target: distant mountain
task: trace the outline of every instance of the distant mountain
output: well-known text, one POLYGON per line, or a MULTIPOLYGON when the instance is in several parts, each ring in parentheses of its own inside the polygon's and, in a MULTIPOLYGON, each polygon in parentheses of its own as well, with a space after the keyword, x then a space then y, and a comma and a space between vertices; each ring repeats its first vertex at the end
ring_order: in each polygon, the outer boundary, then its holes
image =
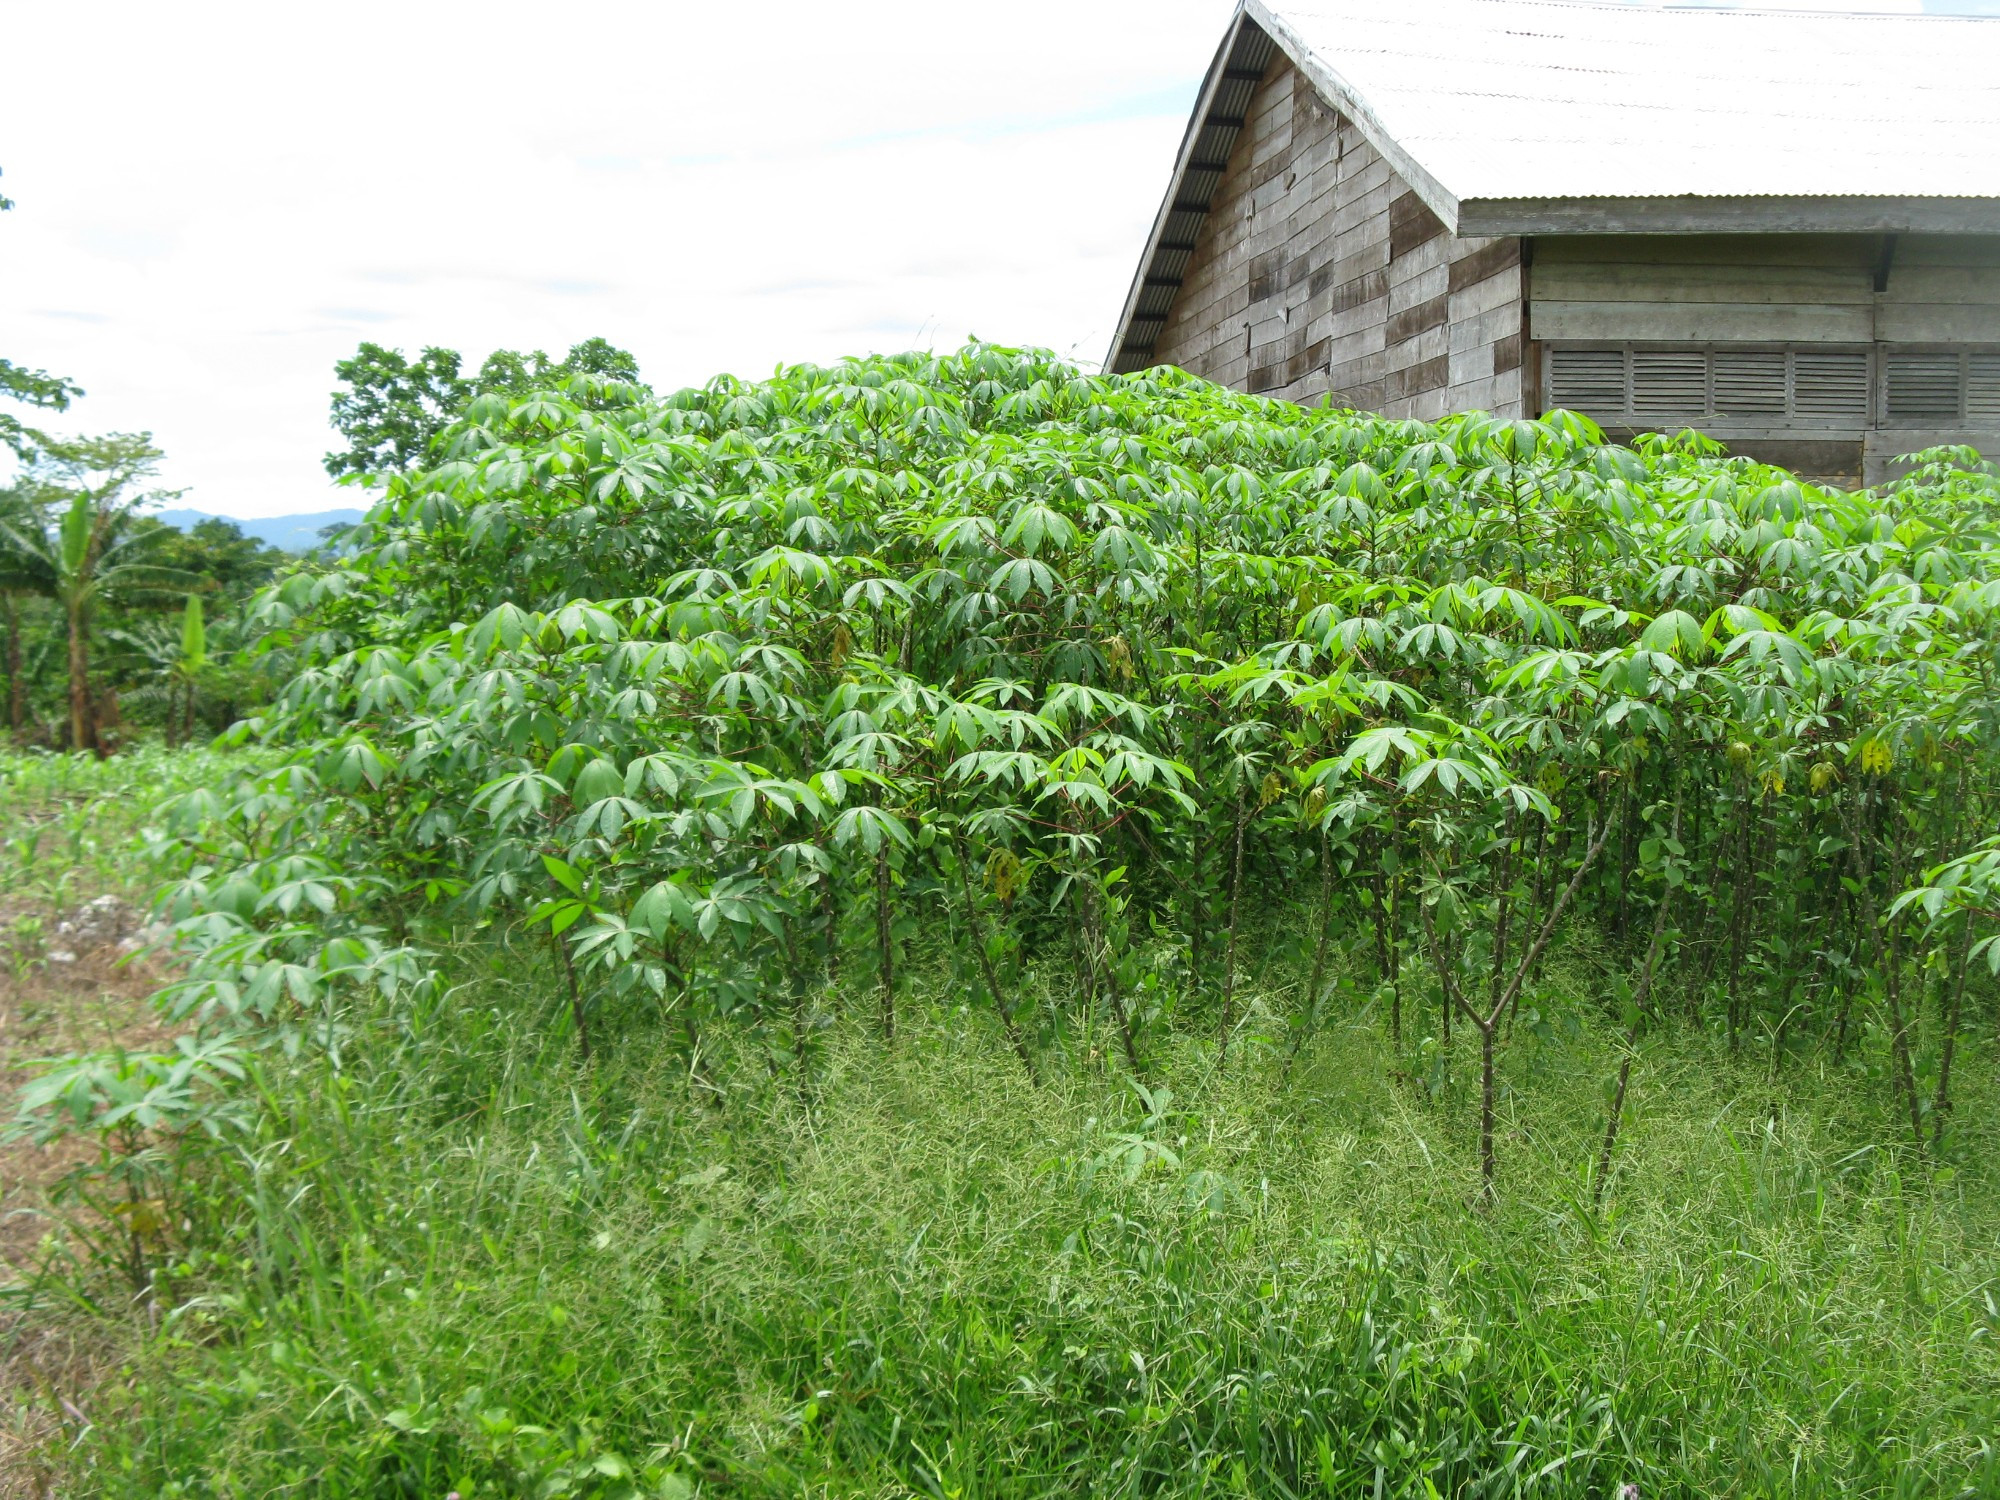
POLYGON ((288 551, 303 553, 320 544, 320 529, 334 525, 351 525, 363 519, 364 511, 356 508, 342 508, 312 513, 253 518, 217 516, 187 507, 150 513, 158 520, 184 530, 205 519, 219 519, 232 522, 247 535, 288 551))

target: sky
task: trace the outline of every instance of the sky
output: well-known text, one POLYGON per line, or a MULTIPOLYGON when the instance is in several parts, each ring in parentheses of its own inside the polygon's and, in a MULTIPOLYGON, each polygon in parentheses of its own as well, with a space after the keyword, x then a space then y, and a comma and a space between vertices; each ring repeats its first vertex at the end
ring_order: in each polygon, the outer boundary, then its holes
MULTIPOLYGON (((985 338, 1048 346, 1091 363, 1102 356, 1230 0, 762 0, 758 5, 606 0, 581 8, 515 0, 347 0, 339 6, 97 0, 0 0, 9 73, 0 95, 0 189, 18 205, 0 220, 0 356, 70 377, 88 392, 60 425, 71 431, 150 430, 169 456, 162 478, 196 508, 249 518, 366 502, 321 469, 334 364, 362 342, 459 348, 472 366, 497 346, 552 352, 597 335, 631 350, 658 389, 795 362, 985 338)), ((1792 5, 1762 7, 2000 13, 2000 0, 1880 0, 1792 5)))

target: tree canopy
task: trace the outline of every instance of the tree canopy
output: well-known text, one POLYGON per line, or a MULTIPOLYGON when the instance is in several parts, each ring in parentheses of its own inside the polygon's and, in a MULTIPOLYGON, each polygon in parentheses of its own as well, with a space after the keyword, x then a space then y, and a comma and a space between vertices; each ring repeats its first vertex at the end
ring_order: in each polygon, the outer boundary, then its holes
POLYGON ((636 382, 638 375, 635 358, 598 337, 576 344, 560 362, 541 351, 496 350, 486 358, 475 376, 462 375, 462 355, 448 348, 427 346, 414 358, 365 340, 353 357, 336 363, 336 375, 346 386, 331 397, 331 422, 347 446, 324 456, 324 465, 333 477, 410 471, 424 462, 436 437, 450 426, 471 399, 488 392, 516 395, 575 373, 636 382))

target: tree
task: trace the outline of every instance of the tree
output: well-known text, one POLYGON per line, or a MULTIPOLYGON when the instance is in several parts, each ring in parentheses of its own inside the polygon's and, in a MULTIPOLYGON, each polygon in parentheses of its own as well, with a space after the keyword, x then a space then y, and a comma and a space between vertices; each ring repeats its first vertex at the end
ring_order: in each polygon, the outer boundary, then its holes
POLYGON ((149 556, 161 532, 133 525, 139 507, 165 497, 158 491, 140 491, 137 486, 155 474, 162 454, 144 433, 64 440, 42 437, 30 455, 23 485, 28 504, 0 524, 0 586, 39 592, 57 602, 66 629, 70 734, 73 748, 102 754, 91 682, 91 637, 95 613, 108 596, 184 586, 192 575, 157 563, 149 556))
MULTIPOLYGON (((59 411, 66 410, 71 399, 84 392, 66 379, 17 365, 0 357, 0 396, 40 409, 59 411)), ((0 412, 0 442, 22 457, 37 435, 9 413, 0 412)), ((0 213, 12 209, 14 202, 0 195, 0 213)))
MULTIPOLYGON (((84 394, 80 388, 63 378, 20 366, 0 357, 0 395, 41 410, 64 411, 72 398, 84 394)), ((0 443, 24 459, 41 435, 10 413, 0 412, 0 443)))
POLYGON ((346 439, 346 449, 325 455, 324 465, 334 478, 389 472, 409 472, 422 466, 434 438, 454 421, 475 396, 492 393, 516 396, 576 374, 637 383, 637 359, 601 338, 590 338, 572 347, 565 358, 557 362, 541 351, 496 350, 486 358, 475 377, 462 376, 463 357, 455 350, 427 345, 416 358, 364 341, 354 357, 336 363, 336 375, 348 387, 332 395, 331 425, 346 439))
POLYGON ((461 356, 451 349, 428 346, 412 361, 399 352, 364 340, 354 357, 336 363, 336 375, 348 388, 331 396, 331 424, 347 442, 345 450, 327 453, 322 461, 332 477, 411 469, 422 461, 434 436, 451 423, 472 393, 472 383, 460 376, 461 356))
POLYGON ((554 361, 540 349, 525 355, 515 350, 495 350, 482 364, 472 394, 500 393, 514 396, 552 384, 563 376, 581 374, 635 383, 640 379, 636 357, 596 336, 572 347, 564 360, 554 361))
MULTIPOLYGON (((6 635, 5 665, 8 681, 8 723, 10 734, 18 740, 24 730, 27 702, 22 641, 21 597, 37 591, 8 569, 4 560, 0 558, 0 606, 4 606, 6 635)), ((16 487, 0 493, 0 528, 21 524, 29 512, 28 500, 16 487)))
POLYGON ((133 522, 136 529, 161 533, 153 542, 152 560, 161 564, 205 579, 204 588, 235 602, 267 583, 290 557, 285 551, 246 534, 234 521, 215 517, 204 518, 181 530, 150 517, 140 516, 133 522))

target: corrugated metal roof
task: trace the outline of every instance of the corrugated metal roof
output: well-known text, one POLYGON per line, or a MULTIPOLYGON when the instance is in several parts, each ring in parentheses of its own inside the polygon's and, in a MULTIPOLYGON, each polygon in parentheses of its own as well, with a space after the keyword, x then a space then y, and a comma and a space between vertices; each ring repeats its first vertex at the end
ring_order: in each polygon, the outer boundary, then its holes
POLYGON ((1373 120, 1454 200, 1777 196, 2000 197, 2000 21, 1949 17, 1645 7, 1542 0, 1317 0, 1266 7, 1254 0, 1244 8, 1296 56, 1302 48, 1373 120))

